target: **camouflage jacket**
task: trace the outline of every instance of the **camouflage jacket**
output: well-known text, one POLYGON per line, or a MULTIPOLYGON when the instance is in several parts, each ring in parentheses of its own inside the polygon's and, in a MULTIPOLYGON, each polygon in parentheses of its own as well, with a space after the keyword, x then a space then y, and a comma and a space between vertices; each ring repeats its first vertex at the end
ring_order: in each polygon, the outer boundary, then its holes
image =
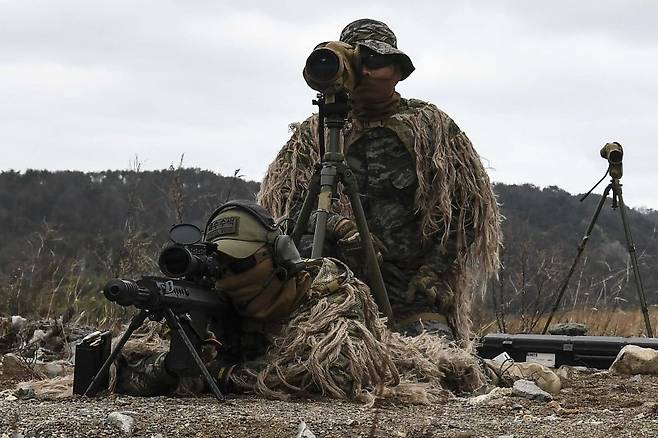
MULTIPOLYGON (((468 314, 470 303, 466 267, 468 257, 481 264, 481 273, 490 273, 496 269, 500 233, 499 214, 490 183, 478 156, 468 139, 451 118, 431 104, 413 99, 401 99, 398 112, 384 121, 366 123, 356 120, 349 122, 344 131, 344 151, 347 164, 356 174, 362 201, 370 229, 386 246, 382 271, 391 303, 397 319, 423 312, 440 312, 446 314, 452 326, 461 325, 466 328, 458 331, 462 338, 468 330, 468 314), (434 278, 434 285, 440 296, 434 300, 422 293, 408 294, 409 283, 422 268, 434 278)), ((300 124, 293 126, 293 136, 280 152, 268 170, 258 197, 259 202, 276 216, 296 219, 315 165, 319 160, 317 131, 318 117, 313 116, 300 124)), ((343 195, 336 210, 343 216, 350 216, 349 204, 343 195)))

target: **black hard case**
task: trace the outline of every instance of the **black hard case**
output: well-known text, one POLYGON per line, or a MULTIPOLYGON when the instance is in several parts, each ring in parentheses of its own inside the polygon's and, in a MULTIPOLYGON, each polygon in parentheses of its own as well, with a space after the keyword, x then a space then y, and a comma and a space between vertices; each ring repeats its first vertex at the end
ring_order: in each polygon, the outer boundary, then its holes
POLYGON ((658 338, 591 336, 571 336, 551 335, 519 334, 515 335, 497 333, 484 335, 481 339, 477 350, 480 357, 491 359, 506 351, 516 362, 524 362, 528 353, 555 353, 555 368, 562 365, 583 366, 592 368, 605 369, 610 367, 620 350, 626 345, 636 345, 641 347, 658 349, 658 338))
MULTIPOLYGON (((74 373, 73 394, 83 395, 96 374, 101 368, 103 364, 109 357, 111 350, 111 332, 108 331, 100 334, 101 342, 97 345, 90 345, 91 342, 82 342, 76 346, 74 373)), ((109 373, 106 373, 98 386, 99 390, 107 389, 109 385, 109 373)), ((92 396, 96 394, 88 394, 92 396)))

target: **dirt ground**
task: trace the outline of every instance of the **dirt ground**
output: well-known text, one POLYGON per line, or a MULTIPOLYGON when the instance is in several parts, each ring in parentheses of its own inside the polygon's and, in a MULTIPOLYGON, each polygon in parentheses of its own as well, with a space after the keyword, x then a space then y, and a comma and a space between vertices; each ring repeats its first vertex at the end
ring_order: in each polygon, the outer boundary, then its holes
POLYGON ((295 437, 301 420, 318 437, 519 437, 585 436, 590 437, 658 437, 658 376, 617 376, 595 370, 581 372, 567 381, 565 386, 552 402, 533 401, 511 395, 501 396, 478 405, 466 398, 457 398, 431 406, 411 406, 379 405, 372 407, 332 400, 299 400, 290 402, 272 401, 243 396, 219 402, 209 396, 197 398, 173 398, 165 397, 143 398, 116 396, 92 399, 73 397, 60 400, 13 399, 11 393, 18 381, 0 377, 0 438, 48 436, 69 437, 120 436, 118 430, 107 422, 108 415, 116 411, 123 412, 135 419, 134 437, 295 437))

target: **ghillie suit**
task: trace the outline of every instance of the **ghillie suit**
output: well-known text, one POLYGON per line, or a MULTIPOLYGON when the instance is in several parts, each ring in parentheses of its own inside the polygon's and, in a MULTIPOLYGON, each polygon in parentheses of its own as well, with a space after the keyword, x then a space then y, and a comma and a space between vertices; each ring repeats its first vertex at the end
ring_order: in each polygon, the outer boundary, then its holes
POLYGON ((312 262, 310 269, 315 277, 303 304, 297 309, 261 359, 253 363, 246 363, 232 379, 242 390, 258 393, 269 398, 287 398, 291 395, 318 394, 335 398, 372 402, 377 395, 402 402, 422 403, 436 400, 448 390, 455 393, 469 393, 485 384, 484 375, 475 358, 467 352, 436 337, 425 334, 415 337, 405 337, 389 331, 378 314, 376 306, 366 285, 357 279, 345 265, 336 260, 326 258, 312 262))
MULTIPOLYGON (((334 259, 325 258, 311 262, 308 270, 314 277, 302 303, 292 314, 259 357, 233 367, 223 387, 234 387, 240 392, 254 393, 269 398, 286 399, 292 396, 318 395, 369 403, 378 397, 406 403, 424 403, 435 402, 453 393, 470 393, 485 385, 485 375, 474 356, 438 337, 425 334, 415 337, 406 337, 389 331, 380 317, 367 286, 356 278, 346 265, 334 259)), ((179 379, 167 373, 164 366, 165 346, 153 334, 128 343, 118 364, 113 386, 117 392, 133 395, 188 395, 201 392, 206 384, 202 377, 179 379)), ((217 370, 217 362, 212 358, 207 365, 214 375, 217 370)))
MULTIPOLYGON (((458 340, 467 341, 471 328, 470 316, 471 294, 476 287, 484 288, 487 279, 497 271, 499 264, 498 250, 501 244, 500 215, 489 179, 479 157, 468 138, 446 114, 431 104, 413 99, 401 99, 397 112, 384 120, 372 123, 353 120, 345 127, 343 149, 347 162, 357 176, 370 230, 384 243, 388 250, 383 255, 382 271, 395 316, 399 320, 425 313, 438 312, 445 315, 458 340), (431 290, 421 290, 413 282, 424 272, 437 296, 433 297, 431 290)), ((314 167, 319 161, 318 116, 313 115, 301 124, 291 125, 292 136, 269 167, 257 198, 258 202, 270 211, 277 220, 286 217, 297 219, 314 167)), ((342 193, 334 208, 337 216, 351 217, 348 198, 342 193)))

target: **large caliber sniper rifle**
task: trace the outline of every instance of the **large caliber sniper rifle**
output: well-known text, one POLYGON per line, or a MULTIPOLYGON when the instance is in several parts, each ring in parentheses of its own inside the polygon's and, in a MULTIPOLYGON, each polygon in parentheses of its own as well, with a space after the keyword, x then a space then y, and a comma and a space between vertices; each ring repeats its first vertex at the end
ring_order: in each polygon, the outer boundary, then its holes
MULTIPOLYGON (((169 371, 179 376, 196 376, 202 373, 214 395, 220 400, 224 398, 199 355, 210 323, 229 308, 228 303, 214 288, 214 279, 221 277, 222 267, 217 259, 215 246, 206 242, 201 242, 201 232, 195 225, 179 224, 172 228, 170 235, 174 245, 164 249, 159 258, 160 269, 167 277, 146 276, 138 280, 112 279, 104 286, 103 293, 107 299, 124 307, 133 306, 139 309, 139 313, 135 315, 114 349, 86 388, 84 395, 91 396, 96 394, 107 377, 108 370, 132 334, 147 318, 154 321, 165 321, 171 331, 170 348, 165 360, 165 365, 169 371)), ((76 367, 86 365, 76 363, 76 367)))

